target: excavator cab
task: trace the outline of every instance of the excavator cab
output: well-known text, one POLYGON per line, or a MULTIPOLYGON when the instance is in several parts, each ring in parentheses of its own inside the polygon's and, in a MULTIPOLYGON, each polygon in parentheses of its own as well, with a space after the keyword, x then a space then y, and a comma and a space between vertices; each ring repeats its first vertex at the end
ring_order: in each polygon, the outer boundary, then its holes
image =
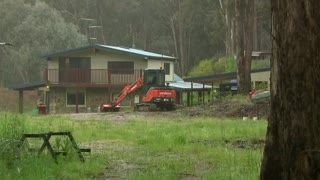
POLYGON ((148 108, 146 109, 153 108, 158 108, 162 110, 175 110, 175 105, 176 93, 174 89, 168 86, 166 86, 165 79, 165 70, 161 69, 146 69, 148 70, 144 70, 144 79, 143 92, 142 103, 138 104, 137 103, 138 110, 148 108))
POLYGON ((143 92, 145 95, 150 88, 151 87, 164 87, 165 85, 165 70, 157 69, 146 69, 148 70, 144 70, 144 81, 143 92))

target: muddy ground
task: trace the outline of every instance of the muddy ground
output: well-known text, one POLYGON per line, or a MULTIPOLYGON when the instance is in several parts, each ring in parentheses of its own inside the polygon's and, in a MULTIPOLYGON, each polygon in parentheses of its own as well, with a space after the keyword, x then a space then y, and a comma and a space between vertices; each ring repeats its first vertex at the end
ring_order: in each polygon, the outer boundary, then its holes
POLYGON ((155 119, 177 119, 185 117, 208 117, 241 119, 244 117, 248 117, 249 120, 255 117, 259 119, 267 119, 269 114, 270 108, 269 104, 256 104, 236 102, 231 102, 223 100, 218 100, 213 103, 209 105, 199 105, 191 107, 178 107, 176 111, 167 111, 145 112, 126 112, 92 113, 68 114, 62 115, 77 120, 111 120, 115 123, 125 123, 131 119, 142 119, 148 117, 155 119))

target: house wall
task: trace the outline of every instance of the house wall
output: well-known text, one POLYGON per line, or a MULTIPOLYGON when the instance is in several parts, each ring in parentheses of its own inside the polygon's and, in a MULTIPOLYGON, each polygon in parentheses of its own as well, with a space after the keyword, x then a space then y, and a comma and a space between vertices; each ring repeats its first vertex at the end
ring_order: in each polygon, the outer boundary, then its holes
MULTIPOLYGON (((111 61, 127 61, 134 62, 134 69, 138 70, 139 69, 145 69, 147 68, 147 64, 146 60, 139 58, 134 57, 121 54, 110 53, 104 52, 100 52, 91 57, 91 69, 108 69, 108 62, 111 61)), ((134 75, 130 74, 113 74, 111 78, 111 84, 113 80, 126 84, 134 82, 139 78, 139 73, 137 72, 136 71, 134 75), (123 80, 121 82, 120 78, 121 79, 123 80)), ((101 74, 91 74, 92 82, 97 82, 97 79, 101 80, 102 82, 106 82, 108 77, 107 71, 106 74, 102 74, 105 79, 101 79, 101 74)), ((94 72, 95 71, 91 72, 94 73, 94 72)))
POLYGON ((125 55, 121 54, 110 53, 104 52, 101 52, 97 53, 91 57, 91 68, 94 69, 107 69, 108 67, 107 68, 108 61, 133 61, 134 63, 134 69, 143 69, 147 68, 147 64, 146 60, 143 60, 143 59, 125 55))
MULTIPOLYGON (((66 106, 66 98, 67 88, 55 88, 50 90, 50 96, 49 109, 50 107, 49 113, 52 114, 71 113, 75 113, 76 111, 76 107, 75 105, 71 106, 70 105, 66 106)), ((101 104, 107 102, 107 90, 102 88, 97 88, 95 89, 79 89, 79 91, 84 91, 86 94, 85 105, 79 105, 78 108, 79 113, 83 113, 88 111, 88 108, 90 108, 91 112, 97 112, 101 104)))
POLYGON ((56 58, 53 60, 48 61, 48 67, 47 65, 48 69, 58 69, 59 67, 59 62, 57 58, 56 58))
MULTIPOLYGON (((59 57, 55 57, 47 61, 47 68, 50 69, 59 69, 59 57)), ((94 54, 93 50, 88 50, 78 53, 74 53, 67 56, 68 57, 90 57, 94 54)), ((48 80, 51 82, 59 82, 59 73, 57 72, 53 73, 48 73, 48 80)))
MULTIPOLYGON (((59 60, 58 62, 57 58, 54 59, 49 61, 47 61, 47 65, 48 69, 59 69, 59 60)), ((59 78, 58 74, 54 74, 48 73, 48 80, 52 82, 58 82, 59 78)))
POLYGON ((256 83, 259 82, 266 82, 267 84, 268 89, 269 89, 270 81, 270 71, 267 71, 263 72, 251 73, 251 76, 252 88, 255 89, 256 83))
MULTIPOLYGON (((125 79, 131 82, 120 82, 126 84, 130 83, 135 82, 139 73, 125 75, 116 74, 112 74, 112 77, 108 77, 108 71, 94 71, 95 70, 108 69, 108 61, 134 61, 134 69, 159 69, 160 67, 164 67, 164 63, 170 63, 170 75, 166 75, 166 81, 173 81, 174 68, 174 64, 172 61, 150 60, 139 58, 133 56, 129 56, 124 54, 119 54, 113 53, 97 50, 90 49, 79 53, 74 53, 67 56, 68 57, 91 57, 91 68, 93 71, 91 71, 91 82, 99 83, 99 79, 103 83, 107 82, 108 78, 111 79, 112 84, 112 78, 117 79, 117 76, 126 76, 122 79, 125 79)), ((87 112, 88 108, 93 112, 97 112, 98 108, 102 104, 111 102, 111 99, 115 98, 122 90, 122 88, 114 88, 110 89, 106 88, 84 88, 79 91, 85 91, 86 97, 84 106, 78 106, 79 112, 87 112)), ((56 88, 52 87, 54 88, 50 88, 49 97, 50 100, 49 105, 49 113, 53 114, 62 113, 76 113, 76 106, 70 106, 66 104, 67 88, 56 88)), ((130 107, 134 106, 134 100, 136 96, 139 96, 139 100, 141 103, 142 95, 141 89, 127 96, 121 105, 123 107, 125 106, 130 107)), ((59 69, 59 57, 48 60, 48 69, 59 69)), ((48 80, 54 82, 59 82, 58 72, 54 75, 48 76, 48 80)))
POLYGON ((174 81, 174 62, 170 61, 160 60, 148 60, 148 63, 147 68, 150 69, 160 69, 160 67, 164 68, 164 63, 170 63, 170 71, 169 75, 166 75, 165 78, 166 82, 170 82, 174 81))
MULTIPOLYGON (((86 95, 85 104, 84 106, 79 105, 78 108, 79 113, 83 113, 88 112, 89 109, 91 113, 92 112, 99 112, 98 108, 100 108, 100 105, 109 103, 111 98, 114 98, 121 92, 122 88, 110 89, 110 91, 113 96, 109 99, 108 96, 108 89, 102 88, 91 88, 81 89, 80 87, 79 91, 84 91, 86 95)), ((66 106, 66 95, 67 91, 72 89, 64 88, 54 88, 50 89, 50 99, 48 103, 49 103, 49 113, 52 114, 75 113, 76 113, 76 107, 75 105, 71 106, 70 105, 66 106)), ((121 107, 130 107, 134 106, 134 99, 135 95, 139 95, 140 99, 141 98, 140 93, 142 92, 138 91, 127 96, 121 105, 121 107)))
MULTIPOLYGON (((89 51, 83 51, 85 52, 78 53, 74 53, 71 55, 66 56, 69 57, 91 57, 91 69, 107 69, 108 67, 107 68, 108 61, 134 61, 134 68, 137 69, 146 69, 148 64, 147 61, 140 58, 132 57, 134 56, 128 56, 123 54, 119 54, 97 51, 99 52, 89 51)), ((59 68, 59 58, 57 57, 48 61, 48 69, 55 69, 59 68)))
MULTIPOLYGON (((108 61, 133 61, 134 63, 134 69, 159 69, 160 67, 164 68, 164 63, 170 63, 170 74, 165 76, 166 82, 170 82, 174 81, 173 74, 174 76, 174 62, 170 61, 149 59, 147 60, 123 54, 119 54, 106 52, 97 50, 95 51, 91 50, 87 50, 79 53, 73 53, 72 55, 68 55, 68 57, 90 57, 91 59, 91 69, 95 70, 102 69, 108 69, 107 64, 108 61)), ((91 74, 91 81, 99 83, 101 80, 101 83, 107 81, 108 76, 107 72, 103 72, 106 74, 101 74, 102 72, 96 73, 98 72, 92 71, 91 74)), ((48 60, 48 69, 58 69, 59 67, 59 58, 57 57, 50 60, 48 60)), ((54 82, 58 82, 58 74, 54 74, 56 75, 51 77, 49 74, 48 80, 54 82)), ((131 82, 135 81, 137 77, 131 77, 133 78, 131 82)), ((130 81, 130 78, 126 78, 129 79, 130 81)))

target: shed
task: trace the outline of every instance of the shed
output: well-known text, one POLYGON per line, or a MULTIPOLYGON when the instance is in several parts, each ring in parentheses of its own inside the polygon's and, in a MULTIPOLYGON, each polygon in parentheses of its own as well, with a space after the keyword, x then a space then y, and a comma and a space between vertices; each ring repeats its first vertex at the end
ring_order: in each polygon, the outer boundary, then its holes
POLYGON ((41 81, 33 82, 29 83, 25 83, 16 85, 9 86, 11 87, 8 88, 19 92, 19 113, 23 113, 23 95, 24 93, 22 92, 30 90, 34 90, 40 87, 43 87, 47 85, 47 81, 43 81, 43 80, 41 81))

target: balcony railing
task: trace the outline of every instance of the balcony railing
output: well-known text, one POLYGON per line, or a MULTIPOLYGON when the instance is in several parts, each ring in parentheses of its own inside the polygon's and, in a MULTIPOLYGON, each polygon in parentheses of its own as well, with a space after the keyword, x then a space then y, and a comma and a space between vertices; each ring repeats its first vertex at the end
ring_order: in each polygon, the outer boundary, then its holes
POLYGON ((71 84, 75 83, 84 84, 129 84, 134 82, 140 77, 142 77, 142 70, 127 70, 123 69, 123 70, 101 69, 89 69, 91 70, 75 69, 62 70, 56 69, 46 69, 45 75, 45 79, 49 81, 50 83, 55 84, 71 84))

